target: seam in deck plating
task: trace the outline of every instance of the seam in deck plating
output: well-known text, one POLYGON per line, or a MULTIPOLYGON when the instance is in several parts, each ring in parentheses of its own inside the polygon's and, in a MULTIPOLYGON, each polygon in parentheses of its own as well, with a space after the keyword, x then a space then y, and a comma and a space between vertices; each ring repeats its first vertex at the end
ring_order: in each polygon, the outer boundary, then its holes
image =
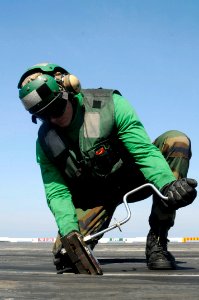
MULTIPOLYGON (((134 273, 116 273, 118 272, 112 273, 104 273, 102 276, 107 277, 113 276, 114 277, 120 276, 125 277, 152 277, 150 278, 155 277, 199 277, 199 274, 173 274, 149 273, 135 273, 135 271, 132 272, 134 273)), ((11 274, 28 275, 53 275, 57 276, 57 274, 53 272, 41 272, 19 271, 14 271, 2 270, 1 273, 11 274)), ((67 276, 83 276, 88 277, 88 275, 77 274, 69 273, 65 273, 62 275, 67 276)), ((96 278, 101 277, 101 276, 96 276, 96 278)))

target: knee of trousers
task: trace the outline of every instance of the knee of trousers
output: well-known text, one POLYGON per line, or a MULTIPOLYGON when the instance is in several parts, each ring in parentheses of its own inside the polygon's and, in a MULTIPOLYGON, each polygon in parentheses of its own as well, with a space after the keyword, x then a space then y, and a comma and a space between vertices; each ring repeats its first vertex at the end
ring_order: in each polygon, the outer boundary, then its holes
POLYGON ((180 131, 176 130, 171 130, 164 133, 157 138, 154 142, 155 145, 161 150, 162 154, 166 157, 172 157, 177 158, 179 157, 184 158, 189 160, 191 157, 191 142, 189 137, 184 133, 180 131))

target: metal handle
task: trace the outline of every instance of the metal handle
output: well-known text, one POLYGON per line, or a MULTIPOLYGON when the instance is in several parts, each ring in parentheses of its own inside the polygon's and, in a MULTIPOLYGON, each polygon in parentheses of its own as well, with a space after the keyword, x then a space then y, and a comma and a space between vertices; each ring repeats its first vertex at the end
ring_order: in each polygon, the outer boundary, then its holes
POLYGON ((127 213, 127 215, 125 219, 110 226, 109 227, 94 234, 85 236, 84 239, 85 242, 87 242, 107 232, 116 228, 117 226, 120 230, 120 226, 127 222, 131 217, 131 212, 128 204, 127 201, 128 196, 133 194, 146 187, 151 187, 156 193, 159 197, 165 200, 168 200, 168 197, 163 196, 159 191, 153 184, 147 183, 145 184, 140 186, 126 193, 123 197, 123 202, 125 206, 127 213))

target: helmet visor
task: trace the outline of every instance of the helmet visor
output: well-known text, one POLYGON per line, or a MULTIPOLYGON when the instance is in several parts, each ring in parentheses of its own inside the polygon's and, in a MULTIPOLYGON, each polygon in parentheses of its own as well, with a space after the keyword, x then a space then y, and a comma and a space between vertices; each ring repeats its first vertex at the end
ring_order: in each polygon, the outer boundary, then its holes
POLYGON ((50 120, 52 118, 57 118, 61 117, 64 113, 66 109, 67 103, 67 99, 60 96, 44 109, 39 112, 38 112, 34 114, 35 116, 36 117, 44 121, 50 120))

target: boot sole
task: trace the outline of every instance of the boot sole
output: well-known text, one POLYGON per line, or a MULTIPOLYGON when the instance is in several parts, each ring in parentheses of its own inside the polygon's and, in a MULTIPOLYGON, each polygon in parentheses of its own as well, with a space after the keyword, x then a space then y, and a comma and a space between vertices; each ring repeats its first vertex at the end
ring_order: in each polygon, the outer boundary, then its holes
POLYGON ((176 264, 175 262, 163 261, 157 261, 159 262, 148 263, 147 266, 150 270, 175 270, 176 268, 176 264))

